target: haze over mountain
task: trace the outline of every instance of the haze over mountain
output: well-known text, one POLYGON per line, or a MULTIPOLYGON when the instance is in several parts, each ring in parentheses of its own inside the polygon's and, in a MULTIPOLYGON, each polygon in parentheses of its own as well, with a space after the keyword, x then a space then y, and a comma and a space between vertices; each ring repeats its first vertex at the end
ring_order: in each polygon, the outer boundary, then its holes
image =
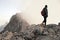
POLYGON ((0 34, 0 40, 60 40, 60 22, 59 24, 60 20, 60 14, 59 16, 60 12, 60 1, 58 0, 0 0, 0 26, 1 24, 0 31, 1 31, 0 34), (40 23, 43 21, 43 17, 41 15, 41 10, 45 7, 43 6, 48 5, 48 16, 47 25, 46 26, 43 24, 40 23), (8 22, 5 26, 4 23, 5 23, 8 22), (15 14, 16 13, 18 14, 15 14))
POLYGON ((10 20, 9 22, 5 27, 3 31, 4 33, 6 31, 17 32, 23 31, 28 28, 29 24, 23 17, 22 15, 17 13, 18 14, 13 15, 10 20), (18 29, 18 30, 17 31, 17 29, 18 29))
POLYGON ((26 19, 25 21, 25 17, 19 14, 16 14, 12 16, 9 22, 0 33, 0 40, 60 40, 60 22, 57 26, 57 24, 49 24, 45 26, 45 24, 32 24, 30 25, 27 21, 26 19))
POLYGON ((42 22, 43 20, 43 18, 40 13, 44 6, 47 5, 48 5, 48 17, 47 24, 53 23, 58 24, 59 21, 60 23, 60 14, 59 16, 60 12, 60 0, 0 0, 0 25, 2 25, 6 23, 4 22, 9 22, 10 19, 12 15, 13 15, 18 12, 25 12, 23 13, 26 18, 29 22, 31 24, 38 24, 42 22))

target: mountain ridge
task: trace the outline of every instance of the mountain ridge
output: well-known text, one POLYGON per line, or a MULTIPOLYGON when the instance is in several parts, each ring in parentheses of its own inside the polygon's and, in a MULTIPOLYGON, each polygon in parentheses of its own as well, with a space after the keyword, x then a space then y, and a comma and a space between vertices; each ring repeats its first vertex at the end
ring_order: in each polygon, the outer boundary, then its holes
POLYGON ((57 24, 49 24, 45 26, 45 24, 34 24, 30 25, 27 21, 23 19, 21 15, 17 14, 16 14, 12 16, 9 23, 8 23, 4 29, 0 34, 0 40, 60 40, 60 22, 57 26, 57 24))

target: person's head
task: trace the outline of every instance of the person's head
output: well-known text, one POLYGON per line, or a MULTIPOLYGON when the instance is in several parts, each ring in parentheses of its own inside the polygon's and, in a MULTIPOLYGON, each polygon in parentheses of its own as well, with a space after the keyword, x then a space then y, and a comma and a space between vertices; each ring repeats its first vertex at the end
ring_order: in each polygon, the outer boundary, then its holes
POLYGON ((45 5, 45 8, 47 8, 47 5, 45 5))

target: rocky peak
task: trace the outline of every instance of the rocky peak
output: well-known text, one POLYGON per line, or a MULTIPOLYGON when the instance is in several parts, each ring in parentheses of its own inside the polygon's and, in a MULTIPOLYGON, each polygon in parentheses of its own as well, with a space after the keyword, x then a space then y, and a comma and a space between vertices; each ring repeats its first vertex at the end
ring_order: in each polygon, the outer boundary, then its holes
POLYGON ((27 21, 23 19, 21 15, 20 14, 16 14, 12 16, 9 23, 7 25, 2 32, 9 31, 13 32, 17 32, 24 31, 29 25, 27 21))

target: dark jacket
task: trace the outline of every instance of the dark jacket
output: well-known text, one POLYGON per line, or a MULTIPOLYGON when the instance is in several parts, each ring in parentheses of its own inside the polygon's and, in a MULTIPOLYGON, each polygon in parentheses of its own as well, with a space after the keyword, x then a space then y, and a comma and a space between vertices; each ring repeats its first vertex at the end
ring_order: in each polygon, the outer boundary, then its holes
POLYGON ((47 8, 43 8, 42 12, 43 10, 44 12, 44 16, 42 17, 48 17, 48 12, 47 8))

